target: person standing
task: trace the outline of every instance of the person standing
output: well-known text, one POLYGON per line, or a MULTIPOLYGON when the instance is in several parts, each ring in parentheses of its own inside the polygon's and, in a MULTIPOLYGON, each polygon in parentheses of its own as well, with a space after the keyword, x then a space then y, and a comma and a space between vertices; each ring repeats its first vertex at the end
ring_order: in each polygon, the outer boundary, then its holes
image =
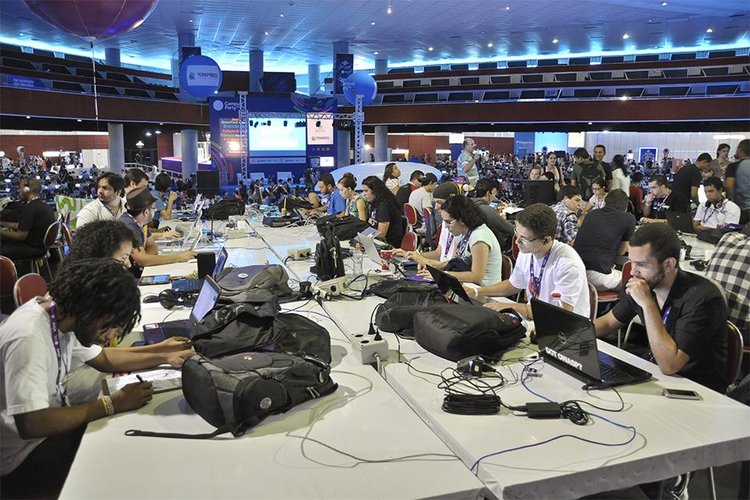
POLYGON ((466 138, 463 142, 463 149, 457 160, 458 175, 466 177, 470 185, 474 186, 478 180, 479 176, 476 160, 473 154, 476 147, 476 142, 470 138, 466 138))
POLYGON ((571 185, 578 187, 583 198, 589 200, 593 194, 592 185, 595 178, 606 178, 606 173, 601 165, 596 164, 592 161, 588 152, 585 148, 578 148, 573 154, 573 159, 575 164, 571 178, 571 185))
POLYGON ((725 176, 725 172, 731 161, 729 158, 730 145, 725 143, 721 143, 717 148, 717 157, 711 162, 710 167, 712 171, 716 172, 720 172, 720 176, 723 180, 725 176))
POLYGON ((744 139, 737 145, 735 156, 739 161, 732 164, 727 167, 726 176, 726 186, 728 197, 740 207, 742 213, 740 222, 744 224, 750 222, 750 139, 744 139))
POLYGON ((611 165, 604 160, 606 153, 606 148, 603 144, 599 144, 594 147, 593 152, 593 160, 594 164, 600 166, 605 173, 605 179, 607 191, 612 190, 612 184, 613 178, 612 173, 612 169, 611 165))
MULTIPOLYGON (((672 187, 672 191, 678 193, 681 197, 690 200, 696 207, 699 203, 698 194, 698 189, 702 180, 702 176, 700 168, 695 164, 689 163, 685 163, 673 177, 672 187)), ((704 160, 705 157, 701 158, 699 155, 699 159, 704 160)))
POLYGON ((612 157, 611 169, 612 175, 611 190, 619 189, 628 194, 630 187, 630 180, 624 156, 619 154, 612 157))

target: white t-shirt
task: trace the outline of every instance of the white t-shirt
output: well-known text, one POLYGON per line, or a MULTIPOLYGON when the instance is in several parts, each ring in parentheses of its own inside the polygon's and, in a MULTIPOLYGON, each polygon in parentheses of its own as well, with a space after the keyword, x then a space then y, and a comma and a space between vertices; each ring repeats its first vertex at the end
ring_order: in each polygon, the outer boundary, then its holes
POLYGON ((592 206, 592 209, 600 209, 604 207, 605 205, 605 198, 600 198, 595 195, 594 195, 590 198, 589 202, 592 206))
POLYGON ((401 183, 399 178, 389 178, 385 183, 386 187, 392 192, 400 187, 401 183))
MULTIPOLYGON (((485 273, 480 285, 485 286, 498 283, 502 280, 502 250, 494 234, 484 223, 470 232, 468 243, 463 249, 463 253, 457 257, 467 258, 471 256, 471 249, 476 243, 483 242, 489 247, 489 252, 488 261, 485 273)), ((466 236, 458 237, 459 242, 466 236)), ((458 243, 458 248, 464 246, 458 243)))
POLYGON ((414 207, 418 212, 421 215, 424 209, 430 209, 433 204, 433 198, 432 193, 428 192, 423 186, 411 192, 409 198, 408 203, 414 207))
POLYGON ((612 173, 612 182, 610 191, 617 189, 623 190, 626 194, 629 194, 630 182, 630 178, 619 168, 613 168, 612 173))
POLYGON ((109 208, 102 203, 99 199, 95 199, 83 207, 76 215, 76 228, 79 228, 86 224, 100 220, 117 220, 125 211, 125 203, 124 199, 121 199, 121 207, 116 217, 109 208))
MULTIPOLYGON (((549 257, 542 273, 539 299, 549 303, 553 292, 560 292, 562 302, 573 305, 575 313, 588 317, 590 313, 590 306, 588 286, 585 266, 579 255, 571 246, 555 240, 549 253, 549 257)), ((516 288, 526 290, 530 302, 531 294, 528 287, 530 280, 530 268, 533 255, 529 253, 519 253, 516 263, 510 278, 510 283, 516 288)), ((539 276, 543 260, 534 259, 534 276, 539 276)))
POLYGON ((445 222, 442 222, 442 228, 438 244, 439 244, 441 250, 440 261, 442 262, 446 262, 453 258, 459 238, 455 237, 449 230, 445 222))
POLYGON ((718 206, 712 205, 709 207, 706 206, 708 202, 701 203, 697 209, 694 220, 699 222, 701 226, 708 228, 715 228, 720 225, 733 224, 739 223, 741 211, 738 205, 725 198, 718 206))
MULTIPOLYGON (((31 300, 16 310, 0 327, 0 426, 0 452, 2 472, 6 474, 16 469, 31 452, 43 439, 22 440, 16 428, 14 416, 52 407, 62 407, 62 392, 57 385, 58 364, 50 326, 50 317, 44 308, 35 300, 31 300)), ((61 384, 74 360, 90 361, 101 353, 102 348, 98 346, 85 347, 79 343, 74 334, 59 333, 62 361, 60 380, 61 384)))

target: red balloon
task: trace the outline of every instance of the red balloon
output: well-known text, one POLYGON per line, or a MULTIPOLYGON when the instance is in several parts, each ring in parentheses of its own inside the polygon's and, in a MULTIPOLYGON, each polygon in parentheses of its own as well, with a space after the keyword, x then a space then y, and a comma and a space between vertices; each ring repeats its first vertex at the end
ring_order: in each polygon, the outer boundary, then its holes
POLYGON ((83 37, 89 41, 105 39, 138 27, 153 11, 159 0, 72 0, 68 1, 52 0, 22 0, 25 5, 38 16, 47 22, 67 32, 83 37))

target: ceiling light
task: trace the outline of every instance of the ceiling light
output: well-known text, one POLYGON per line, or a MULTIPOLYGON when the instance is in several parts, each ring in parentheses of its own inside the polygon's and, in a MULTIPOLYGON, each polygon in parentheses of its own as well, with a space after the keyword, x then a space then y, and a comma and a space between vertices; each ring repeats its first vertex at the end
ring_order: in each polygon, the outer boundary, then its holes
POLYGON ((509 11, 510 10, 510 6, 506 6, 505 9, 507 11, 509 11))
POLYGON ((661 6, 665 7, 666 6, 669 4, 665 1, 663 1, 662 3, 661 1, 661 6))
POLYGON ((283 12, 282 14, 279 15, 279 17, 283 18, 284 16, 283 12))
POLYGON ((162 133, 161 132, 160 130, 155 130, 155 131, 154 133, 158 135, 162 133))
POLYGON ((151 137, 152 135, 153 134, 149 131, 146 131, 145 134, 146 137, 151 137))
POLYGON ((428 51, 433 51, 434 49, 431 45, 429 48, 428 46, 428 51))
POLYGON ((28 114, 26 117, 26 119, 30 119, 31 118, 28 114))
POLYGON ((265 36, 268 36, 269 34, 268 30, 267 32, 266 30, 264 33, 265 36))
POLYGON ((376 51, 375 50, 374 55, 379 55, 379 53, 380 52, 376 51))
POLYGON ((386 11, 388 15, 392 14, 392 8, 390 5, 388 6, 386 11))
POLYGON ((555 37, 552 41, 553 44, 557 44, 558 43, 558 39, 556 38, 555 37))
POLYGON ((82 123, 82 119, 77 119, 76 121, 80 123, 81 121, 82 123))
POLYGON ((492 42, 488 42, 490 43, 487 43, 487 47, 489 48, 493 47, 494 44, 492 42))
POLYGON ((588 125, 592 125, 592 122, 588 122, 588 125))
POLYGON ((193 20, 191 19, 190 18, 189 23, 193 23, 193 20))
POLYGON ((621 101, 625 101, 629 99, 629 96, 628 95, 624 95, 620 97, 620 99, 621 101))
POLYGON ((713 32, 712 28, 708 28, 707 30, 706 28, 706 33, 711 33, 713 32))
POLYGON ((370 23, 373 27, 376 23, 374 21, 370 23))
POLYGON ((626 34, 623 34, 622 38, 625 40, 629 39, 630 37, 628 33, 624 33, 626 34))

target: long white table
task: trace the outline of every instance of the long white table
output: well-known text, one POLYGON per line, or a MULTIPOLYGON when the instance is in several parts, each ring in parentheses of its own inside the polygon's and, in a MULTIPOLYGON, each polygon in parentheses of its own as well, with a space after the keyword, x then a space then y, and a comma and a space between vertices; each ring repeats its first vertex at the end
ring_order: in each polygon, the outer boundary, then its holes
MULTIPOLYGON (((334 394, 297 406, 285 414, 269 417, 238 439, 228 435, 208 440, 193 440, 124 436, 127 429, 189 433, 206 433, 214 429, 187 405, 180 390, 157 394, 151 402, 141 409, 91 423, 88 427, 61 495, 62 499, 141 498, 264 498, 338 498, 342 499, 365 498, 480 498, 486 490, 482 484, 384 381, 371 367, 364 367, 351 355, 349 339, 328 317, 315 301, 282 304, 283 308, 305 315, 329 330, 332 347, 332 377, 340 386, 334 394), (117 471, 116 477, 102 471, 117 471)), ((267 262, 280 264, 280 258, 258 238, 250 237, 226 241, 230 265, 240 266, 267 262)), ((189 317, 189 309, 180 307, 171 312, 156 304, 143 304, 141 324, 189 317)), ((194 262, 146 268, 145 275, 164 274, 183 275, 195 270, 194 262)), ((142 287, 143 294, 156 294, 167 286, 142 287)), ((140 338, 140 324, 130 336, 131 340, 140 338)))

